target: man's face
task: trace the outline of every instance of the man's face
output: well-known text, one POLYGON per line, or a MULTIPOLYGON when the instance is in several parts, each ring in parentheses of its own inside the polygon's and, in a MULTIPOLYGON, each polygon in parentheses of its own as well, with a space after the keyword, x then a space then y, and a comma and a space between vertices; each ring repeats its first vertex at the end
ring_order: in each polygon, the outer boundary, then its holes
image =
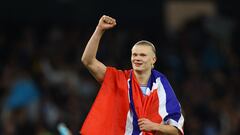
POLYGON ((156 59, 155 55, 151 47, 146 45, 135 45, 134 47, 133 45, 131 59, 132 67, 135 71, 142 72, 144 72, 148 71, 152 69, 152 65, 155 63, 156 59))

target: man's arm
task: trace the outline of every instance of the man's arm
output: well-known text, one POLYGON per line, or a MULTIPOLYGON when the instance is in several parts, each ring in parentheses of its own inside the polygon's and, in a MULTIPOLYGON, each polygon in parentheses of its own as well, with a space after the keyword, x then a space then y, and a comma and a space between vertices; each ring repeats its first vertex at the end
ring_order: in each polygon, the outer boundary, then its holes
POLYGON ((160 124, 153 122, 148 119, 144 118, 140 118, 138 121, 138 124, 141 131, 150 132, 154 132, 158 135, 181 135, 180 131, 175 127, 171 125, 166 125, 160 124))
POLYGON ((104 34, 105 30, 113 28, 116 24, 116 20, 108 16, 103 15, 100 19, 95 31, 90 39, 87 44, 83 54, 81 60, 83 63, 94 77, 95 77, 96 80, 101 83, 103 81, 106 70, 106 66, 101 62, 96 59, 97 50, 98 50, 99 43, 103 34, 104 34))

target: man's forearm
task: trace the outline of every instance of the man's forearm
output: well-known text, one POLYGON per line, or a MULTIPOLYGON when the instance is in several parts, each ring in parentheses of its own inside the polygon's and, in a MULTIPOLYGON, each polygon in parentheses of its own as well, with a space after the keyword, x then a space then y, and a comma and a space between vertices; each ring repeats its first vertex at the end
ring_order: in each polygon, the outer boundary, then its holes
POLYGON ((104 32, 104 30, 102 30, 97 27, 96 28, 93 34, 88 42, 81 59, 85 66, 86 65, 87 65, 91 63, 96 57, 97 52, 99 44, 99 43, 104 32))
POLYGON ((157 135, 181 135, 179 131, 176 127, 170 125, 156 124, 155 128, 153 129, 155 130, 157 135))

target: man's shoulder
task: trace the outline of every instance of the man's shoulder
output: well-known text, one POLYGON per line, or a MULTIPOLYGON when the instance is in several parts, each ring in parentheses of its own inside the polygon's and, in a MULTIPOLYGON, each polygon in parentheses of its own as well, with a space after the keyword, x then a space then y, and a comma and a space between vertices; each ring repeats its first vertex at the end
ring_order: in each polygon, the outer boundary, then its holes
POLYGON ((132 69, 117 69, 116 67, 112 67, 108 66, 107 69, 107 73, 114 74, 122 75, 120 74, 127 76, 130 74, 131 70, 132 69))
POLYGON ((115 67, 108 66, 107 69, 108 70, 110 70, 116 72, 130 72, 132 70, 130 69, 119 69, 115 67))
POLYGON ((154 69, 152 70, 155 75, 161 78, 166 78, 166 77, 163 73, 158 71, 159 70, 154 69))

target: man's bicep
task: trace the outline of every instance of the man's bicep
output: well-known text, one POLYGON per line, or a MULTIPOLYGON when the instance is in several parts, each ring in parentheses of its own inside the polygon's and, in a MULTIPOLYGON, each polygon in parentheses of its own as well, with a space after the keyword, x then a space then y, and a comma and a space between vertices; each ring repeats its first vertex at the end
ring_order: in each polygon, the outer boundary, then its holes
POLYGON ((96 59, 92 62, 92 63, 87 66, 87 67, 90 72, 98 82, 101 82, 99 83, 103 82, 106 71, 106 66, 101 62, 96 59))

